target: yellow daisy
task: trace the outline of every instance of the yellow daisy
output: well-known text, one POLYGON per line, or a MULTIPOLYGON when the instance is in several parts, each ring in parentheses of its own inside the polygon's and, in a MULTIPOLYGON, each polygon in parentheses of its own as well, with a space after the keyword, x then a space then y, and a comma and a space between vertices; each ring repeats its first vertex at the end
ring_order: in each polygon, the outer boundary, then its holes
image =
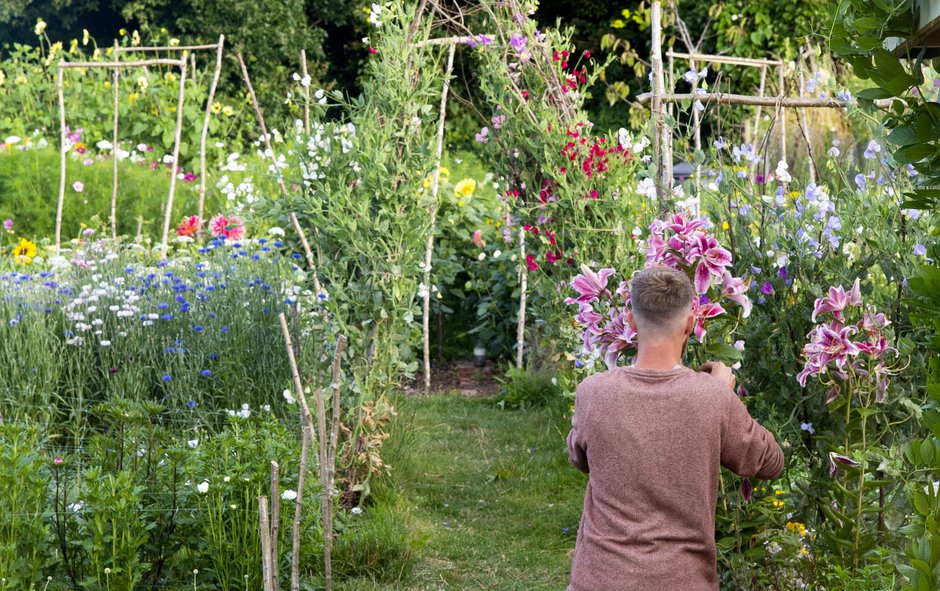
POLYGON ((21 238, 19 243, 13 250, 14 261, 23 265, 29 264, 35 256, 37 251, 36 244, 24 238, 21 238))

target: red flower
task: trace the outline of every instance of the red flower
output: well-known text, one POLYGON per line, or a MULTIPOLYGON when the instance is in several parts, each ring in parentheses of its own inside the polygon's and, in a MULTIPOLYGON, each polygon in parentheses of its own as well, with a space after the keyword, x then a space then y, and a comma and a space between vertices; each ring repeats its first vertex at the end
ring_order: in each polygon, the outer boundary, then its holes
POLYGON ((526 256, 526 262, 527 266, 530 271, 534 271, 538 269, 538 264, 536 258, 534 254, 530 254, 526 256))
POLYGON ((377 54, 377 50, 374 48, 370 47, 369 49, 369 53, 372 54, 377 54))

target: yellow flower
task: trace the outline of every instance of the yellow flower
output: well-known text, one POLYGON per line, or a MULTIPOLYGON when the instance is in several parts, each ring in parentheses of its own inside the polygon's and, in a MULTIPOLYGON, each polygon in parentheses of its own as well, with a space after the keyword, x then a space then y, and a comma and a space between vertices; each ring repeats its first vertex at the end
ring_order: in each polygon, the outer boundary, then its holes
POLYGON ((457 183, 454 188, 455 194, 468 198, 473 195, 476 188, 476 181, 471 178, 466 178, 457 183))
POLYGON ((221 112, 223 106, 219 103, 215 102, 212 105, 211 110, 213 114, 217 114, 221 112))
POLYGON ((105 80, 104 82, 104 86, 106 89, 110 89, 111 87, 111 83, 109 80, 105 80))
POLYGON ((777 509, 783 508, 785 503, 783 502, 785 501, 778 500, 774 499, 776 500, 773 500, 773 507, 777 509))
POLYGON ((169 46, 173 47, 178 46, 180 42, 179 39, 175 38, 171 38, 169 41, 169 46))
POLYGON ((615 19, 611 24, 612 27, 616 29, 621 29, 625 27, 626 23, 621 19, 615 19))
POLYGON ((46 23, 40 18, 38 18, 34 30, 35 35, 39 36, 43 33, 46 27, 46 23))
POLYGON ((37 251, 36 244, 24 238, 21 238, 19 243, 13 250, 14 259, 16 263, 24 265, 29 264, 35 256, 37 251))
POLYGON ((725 222, 722 222, 721 226, 723 230, 729 230, 730 227, 728 222, 727 221, 723 221, 725 222))
POLYGON ((134 92, 129 95, 129 101, 132 106, 139 98, 139 93, 135 92, 134 92))
POLYGON ((137 78, 136 83, 141 90, 146 90, 149 85, 149 79, 145 76, 142 75, 137 78))
POLYGON ((630 9, 623 9, 621 12, 624 18, 629 19, 632 15, 630 9))
POLYGON ((459 200, 457 204, 459 208, 460 207, 464 207, 465 206, 465 202, 463 200, 459 200))
POLYGON ((225 116, 229 116, 229 117, 233 116, 234 112, 233 108, 227 105, 222 108, 222 112, 225 116))
POLYGON ((6 76, 3 70, 0 70, 0 86, 3 86, 4 82, 5 82, 6 76))
POLYGON ((72 39, 70 43, 70 47, 69 52, 73 54, 77 52, 78 44, 78 43, 77 39, 72 39))
POLYGON ((125 36, 127 32, 126 29, 122 28, 120 29, 119 30, 119 35, 123 37, 124 36, 125 36))
POLYGON ((132 45, 135 46, 139 45, 141 40, 138 30, 134 30, 132 36, 132 45))
POLYGON ((809 553, 808 549, 804 547, 805 548, 801 548, 801 554, 804 556, 808 556, 809 554, 809 553))
POLYGON ((83 29, 83 35, 82 42, 83 46, 87 45, 90 39, 90 34, 88 30, 87 29, 83 29))
POLYGON ((502 223, 501 221, 497 221, 495 224, 495 226, 497 229, 501 227, 502 223))

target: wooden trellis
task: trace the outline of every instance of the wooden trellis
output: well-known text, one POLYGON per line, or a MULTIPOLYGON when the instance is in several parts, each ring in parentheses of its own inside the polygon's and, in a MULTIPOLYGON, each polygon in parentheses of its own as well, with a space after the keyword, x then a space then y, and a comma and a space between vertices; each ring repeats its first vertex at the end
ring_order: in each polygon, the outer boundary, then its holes
MULTIPOLYGON (((116 60, 112 62, 72 62, 60 61, 57 67, 57 85, 60 121, 60 178, 55 231, 56 249, 57 255, 61 250, 61 231, 66 182, 66 159, 67 153, 65 124, 66 116, 64 96, 64 70, 74 68, 112 68, 116 71, 121 68, 133 68, 157 65, 170 65, 180 68, 180 79, 173 156, 174 167, 178 159, 182 121, 182 115, 187 67, 186 58, 176 60, 175 59, 156 59, 122 62, 116 60)), ((172 176, 166 207, 166 214, 163 237, 161 243, 165 253, 167 243, 168 225, 171 213, 175 187, 175 172, 172 176)), ((112 157, 114 161, 114 183, 112 197, 112 210, 111 220, 113 237, 116 237, 116 175, 117 145, 112 145, 112 157)), ((115 135, 118 130, 115 125, 115 135)))
MULTIPOLYGON (((189 52, 208 50, 216 50, 216 63, 206 104, 200 143, 200 187, 197 213, 199 218, 203 220, 207 178, 206 169, 206 144, 214 97, 220 76, 225 38, 221 34, 217 43, 200 45, 176 46, 121 47, 115 41, 114 55, 115 61, 119 61, 119 53, 142 52, 157 52, 161 51, 174 52, 184 51, 189 52)), ((115 67, 113 84, 114 94, 114 150, 117 151, 118 109, 118 69, 115 67)), ((117 182, 117 165, 115 160, 112 205, 112 230, 115 234, 114 221, 116 204, 117 182)), ((192 67, 192 73, 195 82, 195 53, 189 53, 192 67)), ((166 242, 168 228, 165 223, 164 245, 166 242)))
MULTIPOLYGON (((715 92, 698 94, 694 92, 679 94, 665 91, 662 55, 662 9, 660 0, 655 0, 651 6, 651 22, 653 85, 653 92, 640 94, 636 99, 640 104, 651 103, 654 132, 653 142, 654 160, 658 175, 658 194, 666 196, 672 185, 672 132, 666 121, 666 105, 687 101, 699 100, 704 104, 750 105, 760 107, 774 107, 778 112, 785 108, 805 109, 810 108, 845 108, 849 102, 838 98, 803 98, 805 83, 801 76, 800 97, 786 97, 782 67, 778 68, 779 94, 775 97, 743 95, 715 92)), ((770 67, 779 65, 779 61, 673 53, 672 56, 691 60, 709 60, 713 62, 756 67, 770 67)), ((806 142, 809 147, 805 118, 801 116, 801 126, 806 142)), ((875 100, 876 105, 883 108, 890 105, 891 99, 875 100)), ((810 175, 816 174, 810 148, 810 175)), ((785 141, 785 131, 781 135, 781 142, 785 141)))

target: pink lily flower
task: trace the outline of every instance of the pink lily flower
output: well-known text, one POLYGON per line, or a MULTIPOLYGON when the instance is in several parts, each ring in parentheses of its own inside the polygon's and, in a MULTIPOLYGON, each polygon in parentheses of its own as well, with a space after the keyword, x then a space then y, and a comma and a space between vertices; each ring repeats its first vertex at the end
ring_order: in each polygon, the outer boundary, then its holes
POLYGON ((851 305, 860 306, 862 302, 859 287, 859 280, 857 277, 852 287, 847 293, 842 286, 830 287, 828 296, 816 300, 814 304, 814 309, 811 321, 815 322, 818 315, 825 312, 831 312, 835 319, 841 322, 843 319, 842 312, 847 306, 851 305))
POLYGON ((708 291, 712 275, 721 279, 727 267, 731 265, 731 253, 720 246, 715 238, 700 232, 693 236, 694 241, 688 255, 689 264, 698 261, 695 271, 694 284, 697 293, 704 294, 708 291))
POLYGON ((574 277, 569 285, 580 294, 577 298, 566 298, 565 303, 569 305, 577 303, 589 303, 594 301, 599 297, 606 294, 609 295, 607 288, 607 280, 614 274, 615 270, 611 268, 604 268, 595 273, 583 263, 581 266, 582 273, 574 277))
POLYGON ((750 298, 745 293, 749 290, 749 285, 741 278, 733 276, 730 272, 726 270, 723 275, 723 283, 722 296, 723 296, 741 306, 743 312, 742 317, 746 318, 750 315, 752 308, 752 303, 750 298))
POLYGON ((706 297, 704 302, 697 300, 693 300, 693 313, 694 323, 693 334, 700 343, 703 343, 706 335, 706 331, 704 321, 706 320, 726 313, 726 311, 721 305, 716 302, 709 302, 706 297))

